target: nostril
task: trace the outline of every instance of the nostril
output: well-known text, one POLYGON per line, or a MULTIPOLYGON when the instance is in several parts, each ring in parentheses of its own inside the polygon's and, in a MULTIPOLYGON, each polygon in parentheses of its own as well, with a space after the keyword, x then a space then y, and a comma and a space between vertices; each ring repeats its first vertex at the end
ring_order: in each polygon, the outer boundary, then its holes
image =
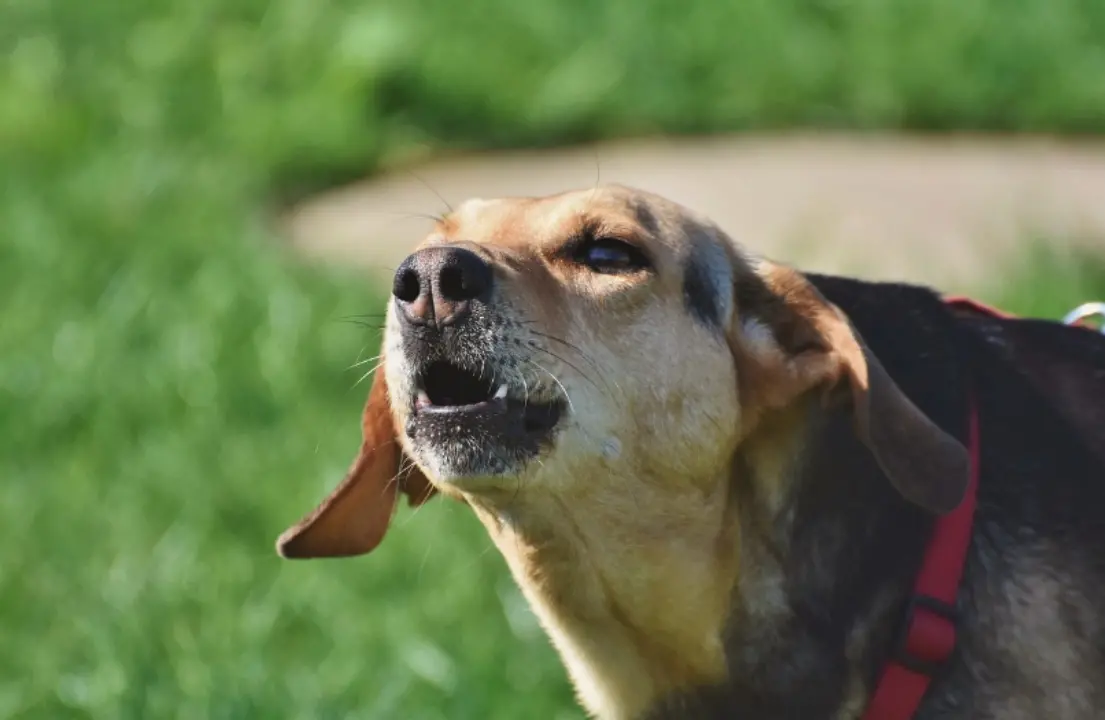
POLYGON ((399 270, 394 277, 392 293, 400 301, 409 303, 415 301, 419 296, 421 292, 421 286, 417 272, 411 267, 406 267, 399 270))
POLYGON ((439 279, 439 288, 442 295, 445 299, 456 301, 461 301, 476 296, 468 291, 471 289, 467 287, 465 277, 461 268, 455 264, 442 269, 439 279))
POLYGON ((450 260, 440 270, 437 289, 445 300, 456 302, 474 299, 486 293, 492 282, 492 271, 490 266, 478 256, 470 251, 458 249, 450 260))

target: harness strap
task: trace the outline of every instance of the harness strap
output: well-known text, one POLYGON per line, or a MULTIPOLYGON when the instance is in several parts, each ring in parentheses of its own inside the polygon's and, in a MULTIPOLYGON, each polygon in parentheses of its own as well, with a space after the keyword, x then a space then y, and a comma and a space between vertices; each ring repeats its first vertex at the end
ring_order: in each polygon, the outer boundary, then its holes
MULTIPOLYGON (((978 409, 972 395, 969 407, 968 449, 970 454, 970 472, 967 492, 961 504, 951 513, 936 519, 907 609, 899 642, 883 670, 862 720, 910 720, 914 717, 935 674, 950 658, 956 646, 956 601, 971 538, 980 472, 980 443, 978 409)), ((946 298, 947 304, 958 309, 1004 319, 1015 317, 967 297, 946 298)), ((1093 315, 1105 316, 1105 303, 1088 303, 1067 314, 1064 324, 1091 328, 1084 320, 1093 315)))
POLYGON ((971 298, 962 296, 952 296, 944 299, 946 304, 955 308, 971 310, 981 314, 1004 319, 1013 319, 1014 316, 1005 312, 971 298))
POLYGON ((906 612, 901 640, 883 671, 862 720, 909 720, 917 711, 935 672, 950 659, 956 645, 956 601, 971 538, 980 470, 980 444, 977 408, 972 397, 969 412, 969 440, 970 466, 968 487, 964 498, 956 510, 936 519, 906 612))

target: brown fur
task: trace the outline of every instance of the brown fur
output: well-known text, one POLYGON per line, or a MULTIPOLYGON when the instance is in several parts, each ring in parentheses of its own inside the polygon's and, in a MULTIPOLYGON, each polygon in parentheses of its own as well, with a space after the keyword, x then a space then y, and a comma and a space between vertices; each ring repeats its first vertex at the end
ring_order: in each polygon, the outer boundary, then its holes
MULTIPOLYGON (((415 445, 402 429, 410 418, 411 374, 399 322, 389 310, 384 368, 376 377, 364 418, 365 443, 351 473, 330 498, 279 540, 280 553, 291 558, 369 553, 381 541, 397 499, 396 475, 403 460, 413 467, 400 486, 418 500, 435 490, 469 504, 483 523, 567 666, 583 705, 598 719, 637 718, 684 706, 678 698, 702 688, 739 688, 772 662, 794 616, 794 524, 810 463, 820 463, 819 437, 846 421, 863 447, 901 498, 910 501, 910 527, 924 528, 923 518, 956 507, 965 489, 969 461, 962 443, 935 423, 903 392, 845 315, 798 271, 752 257, 709 223, 670 201, 617 186, 544 197, 469 202, 441 222, 424 244, 462 243, 495 266, 497 287, 493 357, 511 366, 534 397, 563 395, 572 406, 552 446, 537 461, 478 477, 451 477, 437 448, 415 445), (653 271, 629 276, 596 275, 573 263, 564 252, 583 233, 621 238, 646 250, 653 271)), ((869 665, 901 594, 888 587, 849 636, 839 664, 847 669, 823 717, 858 718, 871 687, 869 665)), ((1004 618, 1028 634, 1009 637, 1025 653, 1041 634, 1060 644, 1066 628, 1038 616, 1063 586, 1039 583, 1019 605, 1017 592, 1008 592, 1004 618)), ((1089 703, 1072 690, 1065 701, 1044 706, 1009 698, 1004 717, 1021 717, 1041 706, 1061 714, 1089 703)), ((817 673, 819 661, 796 646, 786 662, 799 672, 817 673)), ((863 529, 843 527, 826 536, 824 553, 863 529)), ((813 564, 810 581, 830 583, 813 564)), ((1074 658, 1049 672, 1070 674, 1074 658)), ((757 700, 747 698, 732 707, 755 708, 757 700)))

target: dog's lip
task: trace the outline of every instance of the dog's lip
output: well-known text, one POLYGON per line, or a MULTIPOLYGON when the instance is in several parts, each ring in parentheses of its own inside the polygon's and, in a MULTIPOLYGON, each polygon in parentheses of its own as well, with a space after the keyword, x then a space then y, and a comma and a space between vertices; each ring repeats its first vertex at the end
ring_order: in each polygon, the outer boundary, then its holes
POLYGON ((454 405, 434 405, 425 390, 418 389, 415 399, 412 420, 438 418, 454 418, 459 421, 494 422, 497 427, 514 426, 525 435, 544 435, 550 432, 560 423, 567 411, 567 403, 559 398, 537 400, 531 397, 523 399, 516 396, 507 384, 500 384, 490 399, 473 403, 454 405))
POLYGON ((505 383, 500 385, 489 399, 473 403, 454 405, 435 405, 430 399, 428 392, 424 389, 419 389, 416 394, 415 405, 415 413, 429 413, 440 414, 463 413, 479 411, 497 410, 506 411, 509 387, 505 383))
POLYGON ((567 404, 561 397, 524 384, 516 386, 502 378, 493 363, 486 363, 478 373, 460 364, 446 360, 440 360, 423 367, 413 378, 413 395, 410 400, 412 426, 409 432, 417 432, 416 427, 441 428, 442 421, 448 423, 450 433, 476 433, 484 443, 523 443, 548 437, 563 420, 567 404))

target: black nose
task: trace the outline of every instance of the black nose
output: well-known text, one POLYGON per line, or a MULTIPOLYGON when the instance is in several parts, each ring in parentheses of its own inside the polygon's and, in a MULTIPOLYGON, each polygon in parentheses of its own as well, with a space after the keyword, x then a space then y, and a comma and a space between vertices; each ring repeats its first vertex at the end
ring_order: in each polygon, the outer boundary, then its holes
POLYGON ((407 257, 396 271, 393 284, 393 294, 402 317, 414 324, 444 326, 456 323, 466 317, 470 310, 471 300, 487 300, 494 280, 491 266, 478 255, 470 250, 452 245, 440 245, 422 249, 407 257))

